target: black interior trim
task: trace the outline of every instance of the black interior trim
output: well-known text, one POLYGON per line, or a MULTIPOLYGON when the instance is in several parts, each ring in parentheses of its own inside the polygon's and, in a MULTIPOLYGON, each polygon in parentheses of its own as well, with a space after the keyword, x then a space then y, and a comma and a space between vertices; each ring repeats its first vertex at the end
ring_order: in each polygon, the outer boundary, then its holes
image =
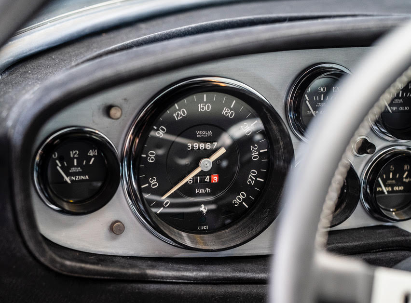
MULTIPOLYGON (((30 193, 33 159, 31 152, 36 136, 48 117, 81 99, 103 90, 153 75, 196 64, 230 57, 257 53, 301 49, 358 46, 369 46, 378 38, 408 18, 401 17, 385 17, 383 18, 347 18, 327 20, 306 21, 238 29, 195 36, 158 43, 108 56, 82 65, 57 76, 23 98, 13 109, 9 117, 10 130, 8 135, 10 140, 9 171, 13 192, 15 215, 22 235, 26 244, 34 256, 45 265, 61 273, 78 276, 111 279, 115 278, 124 279, 160 281, 166 280, 181 281, 186 280, 185 270, 199 270, 202 264, 195 263, 193 267, 177 270, 178 261, 168 259, 160 260, 155 264, 148 264, 147 259, 120 257, 116 258, 116 263, 106 256, 100 256, 94 259, 87 259, 84 252, 75 252, 71 253, 66 249, 58 255, 39 233, 34 216, 30 193)), ((204 282, 213 282, 217 279, 222 280, 231 280, 232 273, 222 264, 221 278, 217 274, 204 272, 197 275, 196 280, 204 282)))

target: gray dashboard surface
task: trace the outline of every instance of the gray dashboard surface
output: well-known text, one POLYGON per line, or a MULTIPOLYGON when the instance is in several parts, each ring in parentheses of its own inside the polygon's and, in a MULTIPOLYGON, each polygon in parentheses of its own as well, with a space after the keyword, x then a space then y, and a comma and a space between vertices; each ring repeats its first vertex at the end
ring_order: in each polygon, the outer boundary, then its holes
MULTIPOLYGON (((118 150, 119 158, 123 149, 126 134, 134 118, 160 90, 173 83, 188 77, 205 76, 217 76, 233 79, 244 83, 262 94, 273 106, 285 122, 285 98, 292 82, 301 71, 313 64, 323 62, 337 63, 351 70, 360 58, 367 52, 368 48, 343 48, 341 49, 304 50, 271 53, 245 56, 217 61, 211 63, 198 65, 153 77, 102 92, 81 101, 50 118, 36 138, 36 144, 33 148, 32 155, 36 153, 37 149, 44 140, 58 130, 72 126, 79 126, 92 128, 101 132, 109 138, 118 150), (111 120, 107 115, 106 108, 111 105, 117 105, 123 109, 123 117, 118 120, 111 120)), ((161 257, 189 257, 212 256, 258 255, 271 253, 273 234, 276 229, 276 221, 264 232, 252 241, 234 249, 213 253, 196 252, 174 247, 163 242, 148 232, 132 213, 127 202, 121 185, 112 200, 103 208, 91 214, 79 216, 71 216, 56 212, 43 203, 33 184, 32 193, 36 219, 41 233, 50 240, 58 244, 69 248, 92 253, 126 256, 161 257), (114 220, 121 220, 126 226, 125 232, 119 236, 112 233, 108 228, 114 220)), ((350 218, 333 229, 344 229, 383 224, 368 215, 359 203, 357 208, 350 218)), ((394 144, 380 139, 372 131, 365 135, 376 145, 378 151, 394 144)), ((359 176, 370 157, 355 157, 351 161, 359 176)), ((303 143, 290 132, 295 150, 296 164, 300 163, 299 146, 303 143)), ((410 231, 410 220, 396 225, 410 231)))

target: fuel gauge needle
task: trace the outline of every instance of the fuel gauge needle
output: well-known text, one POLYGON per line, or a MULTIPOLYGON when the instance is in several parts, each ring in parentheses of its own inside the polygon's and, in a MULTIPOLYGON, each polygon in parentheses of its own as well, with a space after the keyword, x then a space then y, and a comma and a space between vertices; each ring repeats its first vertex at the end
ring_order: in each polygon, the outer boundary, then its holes
POLYGON ((58 171, 59 171, 66 181, 70 184, 71 184, 70 180, 68 178, 60 168, 61 167, 57 166, 58 171))
POLYGON ((378 178, 378 180, 386 196, 388 194, 382 181, 381 178, 378 178))
MULTIPOLYGON (((177 190, 187 182, 193 177, 203 170, 202 169, 200 165, 181 181, 168 192, 161 198, 164 199, 165 199, 177 190)), ((224 147, 222 147, 214 153, 210 158, 204 160, 208 160, 212 163, 217 159, 223 154, 227 151, 226 150, 224 147)))

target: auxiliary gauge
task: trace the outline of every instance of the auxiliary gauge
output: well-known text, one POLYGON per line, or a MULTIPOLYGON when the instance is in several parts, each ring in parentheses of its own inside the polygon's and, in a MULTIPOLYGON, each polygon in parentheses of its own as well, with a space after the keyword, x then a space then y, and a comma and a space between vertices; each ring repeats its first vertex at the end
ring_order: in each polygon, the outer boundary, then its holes
POLYGON ((269 103, 259 93, 239 82, 227 79, 213 77, 191 79, 175 85, 158 95, 135 121, 127 138, 124 157, 124 179, 130 205, 135 214, 149 230, 161 239, 175 245, 201 250, 221 250, 240 245, 255 237, 270 225, 280 211, 279 202, 288 167, 294 155, 290 137, 282 120, 269 103))
POLYGON ((402 147, 391 147, 378 154, 369 164, 363 174, 362 189, 362 202, 365 208, 370 214, 379 219, 385 221, 399 221, 411 219, 411 174, 410 170, 411 162, 411 157, 410 148, 402 147))
POLYGON ((109 202, 117 190, 120 180, 120 167, 115 148, 107 138, 99 132, 91 129, 74 127, 60 131, 48 138, 38 151, 35 162, 34 177, 38 192, 46 204, 53 209, 73 214, 83 214, 95 211, 109 202))
POLYGON ((325 113, 325 105, 334 99, 335 95, 340 89, 338 83, 341 77, 351 72, 344 67, 336 64, 317 64, 303 71, 295 80, 290 90, 286 104, 286 115, 290 126, 295 135, 302 140, 306 140, 305 133, 309 125, 314 118, 325 113))
POLYGON ((372 129, 382 138, 391 141, 410 141, 411 137, 411 84, 410 82, 405 86, 399 89, 401 90, 396 95, 392 96, 392 99, 389 104, 385 104, 385 108, 374 124, 372 124, 372 129))

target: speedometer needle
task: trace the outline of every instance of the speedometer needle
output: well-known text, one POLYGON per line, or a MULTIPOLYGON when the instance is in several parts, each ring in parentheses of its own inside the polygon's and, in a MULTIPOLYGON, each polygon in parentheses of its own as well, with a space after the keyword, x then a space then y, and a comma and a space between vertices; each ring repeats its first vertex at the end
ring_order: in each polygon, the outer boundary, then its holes
MULTIPOLYGON (((163 196, 162 199, 164 199, 171 195, 173 193, 186 183, 188 181, 196 175, 202 170, 201 166, 199 166, 181 181, 163 196)), ((226 150, 224 147, 222 147, 214 153, 210 158, 209 158, 205 160, 209 160, 211 163, 217 159, 223 154, 227 151, 226 150)), ((210 170, 210 169, 211 168, 207 169, 210 170)))
POLYGON ((59 171, 65 180, 70 184, 71 184, 70 180, 68 178, 60 168, 61 167, 57 166, 58 171, 59 171))

